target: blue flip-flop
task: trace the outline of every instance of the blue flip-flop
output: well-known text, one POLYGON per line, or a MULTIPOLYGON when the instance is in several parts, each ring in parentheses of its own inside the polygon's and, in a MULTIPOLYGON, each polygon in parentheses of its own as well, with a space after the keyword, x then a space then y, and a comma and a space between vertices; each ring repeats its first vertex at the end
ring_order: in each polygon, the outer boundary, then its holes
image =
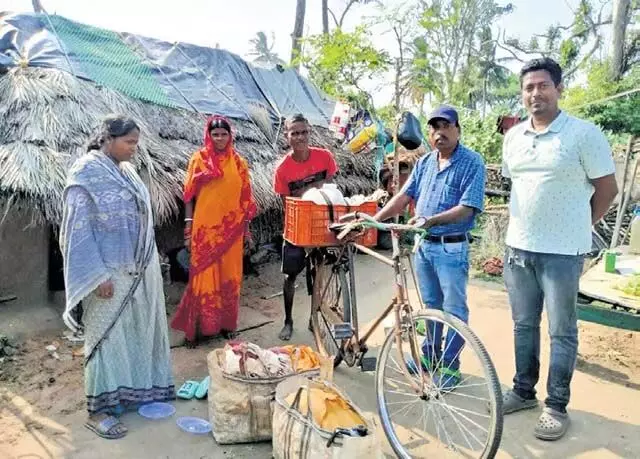
POLYGON ((124 437, 127 433, 126 426, 124 431, 117 433, 110 433, 113 429, 119 425, 124 427, 119 420, 119 419, 113 416, 109 416, 96 424, 95 425, 90 422, 85 423, 85 427, 87 428, 102 438, 109 439, 118 439, 124 437))

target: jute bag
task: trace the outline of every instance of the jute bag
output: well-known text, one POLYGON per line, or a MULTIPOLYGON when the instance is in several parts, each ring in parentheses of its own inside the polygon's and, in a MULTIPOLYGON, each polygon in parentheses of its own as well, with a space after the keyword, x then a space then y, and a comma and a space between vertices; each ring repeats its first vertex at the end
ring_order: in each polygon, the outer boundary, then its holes
POLYGON ((302 376, 295 376, 277 385, 273 416, 273 455, 275 459, 356 459, 360 458, 373 459, 382 458, 382 452, 374 433, 374 427, 357 407, 335 386, 331 383, 326 381, 315 381, 302 376), (366 423, 367 432, 365 436, 349 436, 342 434, 336 435, 332 432, 322 429, 314 422, 310 406, 311 400, 307 399, 307 415, 302 415, 298 408, 303 391, 309 396, 312 385, 323 385, 335 391, 348 402, 366 423), (296 396, 291 407, 285 399, 295 392, 296 396), (305 391, 300 389, 305 387, 309 388, 305 391))
MULTIPOLYGON (((225 354, 223 349, 216 349, 207 356, 209 372, 211 378, 208 396, 209 417, 212 427, 212 433, 217 443, 222 444, 246 443, 272 440, 272 404, 275 394, 276 386, 288 377, 272 378, 248 378, 229 374, 224 371, 225 354)), ((317 375, 319 371, 315 370, 303 374, 317 375)))

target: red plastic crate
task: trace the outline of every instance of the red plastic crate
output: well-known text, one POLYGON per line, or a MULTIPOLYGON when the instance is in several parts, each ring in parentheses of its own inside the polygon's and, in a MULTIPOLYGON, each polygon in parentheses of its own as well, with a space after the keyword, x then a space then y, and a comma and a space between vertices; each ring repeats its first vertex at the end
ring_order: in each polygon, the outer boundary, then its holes
MULTIPOLYGON (((302 200, 298 198, 287 197, 285 201, 285 214, 284 239, 294 245, 301 247, 324 247, 342 245, 333 232, 328 229, 331 223, 330 219, 329 206, 325 204, 316 204, 311 201, 302 200)), ((366 202, 358 206, 333 205, 333 211, 335 224, 340 217, 355 211, 366 213, 372 216, 377 213, 377 202, 366 202)), ((371 228, 356 239, 357 243, 364 246, 375 246, 377 242, 377 229, 371 228)))

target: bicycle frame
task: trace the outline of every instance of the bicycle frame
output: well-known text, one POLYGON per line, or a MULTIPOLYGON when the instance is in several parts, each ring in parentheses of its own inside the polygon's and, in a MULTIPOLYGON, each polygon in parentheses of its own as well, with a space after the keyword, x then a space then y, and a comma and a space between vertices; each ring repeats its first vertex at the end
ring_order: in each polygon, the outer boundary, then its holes
MULTIPOLYGON (((400 247, 399 237, 396 232, 392 230, 392 240, 393 250, 391 258, 384 256, 367 247, 351 242, 346 242, 342 247, 340 258, 346 249, 349 274, 350 292, 349 311, 344 310, 346 317, 350 316, 354 334, 349 340, 351 345, 357 345, 357 351, 361 350, 371 336, 392 311, 395 311, 394 331, 396 338, 401 361, 405 358, 402 354, 402 334, 403 312, 408 323, 411 328, 409 333, 411 354, 415 362, 420 376, 419 380, 424 382, 425 372, 420 364, 420 348, 417 342, 412 308, 409 299, 407 287, 407 276, 406 269, 402 262, 405 255, 400 247), (353 255, 356 249, 393 268, 394 272, 395 296, 393 300, 368 328, 361 337, 359 333, 354 263, 353 255)), ((405 365, 400 365, 405 378, 418 393, 422 392, 422 387, 418 385, 409 373, 405 365)), ((410 256, 406 256, 421 306, 423 304, 410 256)))

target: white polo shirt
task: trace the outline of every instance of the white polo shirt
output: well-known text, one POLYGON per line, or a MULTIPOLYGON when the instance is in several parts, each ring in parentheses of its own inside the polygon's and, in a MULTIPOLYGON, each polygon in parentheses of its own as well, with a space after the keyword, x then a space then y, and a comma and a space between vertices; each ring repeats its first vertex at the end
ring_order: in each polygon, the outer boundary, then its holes
POLYGON ((611 149, 605 136, 595 124, 572 117, 562 111, 546 130, 538 133, 533 130, 530 119, 515 126, 508 131, 504 140, 502 174, 512 180, 510 204, 510 217, 506 240, 508 246, 532 252, 571 255, 588 253, 592 246, 590 202, 594 189, 589 180, 613 174, 615 170, 611 149))

